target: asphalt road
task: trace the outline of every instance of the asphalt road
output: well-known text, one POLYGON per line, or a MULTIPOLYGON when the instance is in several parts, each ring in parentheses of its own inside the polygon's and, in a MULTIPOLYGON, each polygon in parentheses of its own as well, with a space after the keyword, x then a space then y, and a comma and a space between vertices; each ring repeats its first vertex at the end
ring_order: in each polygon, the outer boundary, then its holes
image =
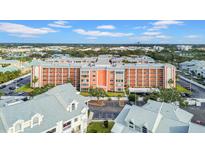
POLYGON ((14 81, 6 86, 5 88, 1 89, 0 90, 3 92, 5 96, 26 96, 29 94, 25 93, 19 93, 15 92, 15 90, 16 89, 22 86, 26 84, 30 83, 30 76, 26 76, 28 77, 21 78, 21 80, 14 81), (11 87, 14 87, 15 89, 8 89, 11 87))
MULTIPOLYGON (((192 92, 191 97, 194 98, 205 98, 205 89, 204 89, 193 84, 191 84, 191 90, 192 92)), ((177 81, 178 84, 186 88, 190 87, 190 83, 180 78, 179 81, 177 81)))

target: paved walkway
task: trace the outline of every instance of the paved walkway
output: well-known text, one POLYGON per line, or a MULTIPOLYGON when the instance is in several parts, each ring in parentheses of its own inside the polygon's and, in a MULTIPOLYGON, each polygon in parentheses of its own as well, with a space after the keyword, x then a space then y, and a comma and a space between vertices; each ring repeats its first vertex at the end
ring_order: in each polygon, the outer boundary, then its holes
MULTIPOLYGON (((117 101, 119 100, 128 101, 128 98, 126 97, 119 97, 121 98, 117 97, 100 97, 99 100, 108 100, 112 101, 110 100, 117 101)), ((87 98, 89 98, 91 100, 97 100, 97 97, 87 96, 87 98)))

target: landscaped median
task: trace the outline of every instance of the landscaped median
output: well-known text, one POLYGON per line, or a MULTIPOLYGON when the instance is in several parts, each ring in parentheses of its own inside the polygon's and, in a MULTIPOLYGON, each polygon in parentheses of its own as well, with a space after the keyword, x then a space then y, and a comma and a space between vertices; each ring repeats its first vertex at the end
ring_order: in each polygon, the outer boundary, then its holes
POLYGON ((29 93, 33 91, 33 88, 30 87, 30 83, 29 83, 25 85, 24 85, 17 89, 16 88, 16 92, 25 92, 29 93))
POLYGON ((53 85, 48 85, 41 88, 34 88, 30 87, 30 84, 27 84, 23 86, 17 89, 16 88, 16 92, 24 92, 28 93, 32 96, 35 96, 43 93, 54 87, 53 85))
POLYGON ((114 124, 114 122, 112 121, 99 121, 95 122, 91 122, 88 126, 87 131, 87 133, 110 133, 112 128, 114 124))
POLYGON ((189 94, 193 93, 191 91, 185 88, 180 85, 177 84, 176 86, 176 90, 181 93, 185 93, 189 94))

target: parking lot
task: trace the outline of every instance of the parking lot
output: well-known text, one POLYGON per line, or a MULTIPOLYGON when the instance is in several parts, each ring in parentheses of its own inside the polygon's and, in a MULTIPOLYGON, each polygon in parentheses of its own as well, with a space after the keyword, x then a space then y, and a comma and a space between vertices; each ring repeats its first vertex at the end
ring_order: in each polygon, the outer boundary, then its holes
POLYGON ((105 106, 100 107, 98 106, 89 105, 89 107, 90 111, 94 113, 93 118, 93 120, 97 120, 99 119, 103 120, 101 119, 107 120, 109 119, 110 120, 112 119, 113 120, 115 119, 123 108, 124 107, 120 106, 118 101, 104 101, 105 105, 105 106))
POLYGON ((192 122, 198 123, 202 125, 205 125, 205 104, 201 104, 203 105, 199 107, 195 106, 189 106, 183 109, 185 110, 195 115, 194 116, 192 119, 192 122))
POLYGON ((15 80, 11 83, 7 85, 3 86, 0 86, 0 91, 1 91, 3 92, 5 96, 26 96, 29 94, 21 92, 17 93, 15 90, 24 85, 30 83, 30 76, 26 76, 28 77, 21 78, 17 80, 15 80))

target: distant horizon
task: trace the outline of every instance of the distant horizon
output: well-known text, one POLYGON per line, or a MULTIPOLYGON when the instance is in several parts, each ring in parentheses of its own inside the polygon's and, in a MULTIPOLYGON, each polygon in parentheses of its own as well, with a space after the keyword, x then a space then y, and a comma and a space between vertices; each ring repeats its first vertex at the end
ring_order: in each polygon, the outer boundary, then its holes
POLYGON ((101 44, 138 44, 138 42, 141 44, 200 44, 199 45, 205 44, 205 20, 64 20, 57 21, 59 20, 0 20, 0 42, 6 44, 4 43, 35 44, 101 44))
POLYGON ((205 45, 205 43, 201 43, 201 44, 200 43, 196 44, 192 43, 193 44, 183 43, 178 44, 172 43, 139 43, 141 44, 135 43, 56 43, 52 42, 54 43, 48 43, 50 42, 46 43, 42 42, 43 43, 38 42, 40 43, 31 43, 27 42, 29 43, 19 42, 4 42, 6 43, 0 42, 0 45, 9 44, 22 44, 20 45, 29 44, 41 44, 50 45, 48 44, 53 45, 51 44, 56 45, 130 45, 134 46, 149 45, 196 45, 196 46, 198 45, 205 45))

